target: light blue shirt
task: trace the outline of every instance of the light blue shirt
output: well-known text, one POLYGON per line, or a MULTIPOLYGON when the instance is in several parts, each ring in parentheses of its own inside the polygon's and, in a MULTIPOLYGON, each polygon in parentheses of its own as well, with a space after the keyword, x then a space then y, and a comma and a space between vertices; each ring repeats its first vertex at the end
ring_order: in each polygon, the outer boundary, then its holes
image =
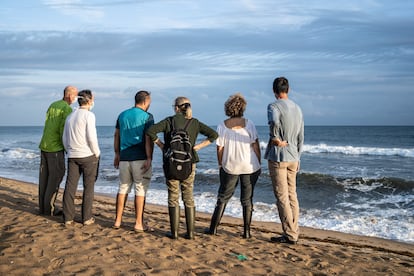
POLYGON ((278 99, 276 102, 269 104, 267 109, 269 130, 269 142, 266 149, 264 158, 276 162, 292 162, 299 161, 303 147, 304 139, 304 122, 302 112, 299 106, 290 99, 278 99), (272 139, 278 139, 282 141, 287 141, 288 145, 285 147, 278 147, 272 143, 272 139))

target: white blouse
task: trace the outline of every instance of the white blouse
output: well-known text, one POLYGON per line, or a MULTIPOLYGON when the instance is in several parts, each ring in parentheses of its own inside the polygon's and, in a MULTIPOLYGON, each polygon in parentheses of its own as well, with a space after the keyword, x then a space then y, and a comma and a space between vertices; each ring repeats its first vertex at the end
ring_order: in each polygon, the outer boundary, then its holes
POLYGON ((219 136, 216 142, 217 146, 223 147, 222 166, 225 172, 236 175, 243 174, 250 174, 260 169, 260 163, 253 149, 253 145, 258 137, 256 128, 253 122, 246 119, 246 124, 244 128, 234 129, 227 128, 223 122, 218 125, 217 130, 219 136))

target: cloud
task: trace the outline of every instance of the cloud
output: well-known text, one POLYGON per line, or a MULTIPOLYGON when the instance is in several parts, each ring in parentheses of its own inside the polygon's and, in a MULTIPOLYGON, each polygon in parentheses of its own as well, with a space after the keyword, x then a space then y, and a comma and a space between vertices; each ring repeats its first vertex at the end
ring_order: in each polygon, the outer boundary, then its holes
POLYGON ((414 4, 401 0, 389 5, 376 1, 348 1, 340 3, 325 1, 183 1, 44 1, 42 7, 35 2, 24 7, 13 4, 21 12, 12 14, 12 4, 0 7, 0 15, 3 19, 0 25, 0 94, 9 106, 16 102, 29 106, 35 103, 39 109, 60 96, 62 88, 69 83, 79 87, 92 89, 97 96, 96 114, 100 116, 100 122, 112 123, 118 112, 131 104, 132 97, 138 89, 147 89, 153 92, 153 109, 156 117, 165 116, 171 112, 171 103, 175 96, 188 95, 197 107, 195 112, 215 123, 223 117, 222 106, 228 96, 237 91, 242 92, 248 101, 247 115, 256 122, 265 122, 265 106, 274 99, 270 86, 275 76, 284 75, 290 80, 292 89, 291 97, 302 106, 309 124, 347 124, 369 122, 409 123, 413 121, 414 113, 403 109, 407 102, 414 101, 414 96, 410 93, 414 84, 414 44, 412 8, 414 4), (384 95, 388 95, 391 90, 398 95, 391 106, 384 95), (390 118, 378 115, 380 105, 385 109, 382 113, 395 114, 390 118))
POLYGON ((92 5, 87 5, 81 0, 43 0, 43 3, 48 7, 56 10, 64 15, 69 16, 73 18, 81 19, 83 21, 92 23, 103 18, 105 15, 105 11, 100 7, 92 5))
MULTIPOLYGON (((241 29, 245 30, 268 29, 278 26, 287 27, 291 26, 296 28, 305 25, 312 21, 314 17, 301 5, 293 5, 288 1, 278 5, 273 1, 222 1, 218 2, 204 1, 126 1, 92 1, 70 0, 44 0, 43 4, 47 7, 58 12, 64 16, 76 19, 72 24, 72 28, 82 29, 89 31, 114 31, 142 33, 176 29, 241 29), (77 19, 82 23, 82 27, 76 23, 77 19), (271 9, 268 7, 276 7, 271 9)), ((49 30, 55 30, 60 29, 55 27, 49 30)), ((57 26, 62 25, 59 21, 57 26)))

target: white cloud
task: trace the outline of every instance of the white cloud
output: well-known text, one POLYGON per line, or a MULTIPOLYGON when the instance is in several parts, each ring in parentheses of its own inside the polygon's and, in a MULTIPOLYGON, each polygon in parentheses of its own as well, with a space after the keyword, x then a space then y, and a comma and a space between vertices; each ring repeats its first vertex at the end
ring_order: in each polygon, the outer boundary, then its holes
POLYGON ((79 0, 43 0, 44 5, 48 7, 56 10, 64 15, 68 16, 73 20, 81 20, 85 22, 93 23, 101 19, 105 16, 105 12, 102 7, 91 5, 86 4, 85 1, 79 0))
MULTIPOLYGON (((352 122, 352 112, 368 122, 376 121, 375 107, 387 108, 383 112, 395 115, 385 119, 400 123, 412 123, 413 114, 400 108, 407 102, 413 102, 414 45, 412 39, 412 2, 396 0, 391 5, 381 1, 315 1, 236 0, 232 1, 158 1, 112 0, 44 1, 42 5, 35 1, 9 1, 0 8, 0 95, 5 105, 14 106, 7 114, 17 108, 42 107, 59 96, 65 84, 71 83, 81 89, 88 88, 97 94, 97 114, 101 123, 112 123, 119 110, 130 105, 135 92, 140 89, 147 89, 153 92, 153 111, 157 118, 171 113, 171 102, 177 95, 188 95, 197 107, 197 114, 203 114, 213 123, 222 118, 222 105, 230 94, 240 90, 248 100, 248 114, 258 123, 264 122, 264 110, 267 103, 274 100, 271 90, 271 84, 275 76, 284 75, 291 81, 292 96, 305 110, 308 123, 352 122), (389 95, 390 87, 402 95, 391 106, 384 95, 389 95)), ((5 111, 1 109, 0 118, 7 118, 5 111)), ((16 109, 20 114, 26 111, 16 109)))

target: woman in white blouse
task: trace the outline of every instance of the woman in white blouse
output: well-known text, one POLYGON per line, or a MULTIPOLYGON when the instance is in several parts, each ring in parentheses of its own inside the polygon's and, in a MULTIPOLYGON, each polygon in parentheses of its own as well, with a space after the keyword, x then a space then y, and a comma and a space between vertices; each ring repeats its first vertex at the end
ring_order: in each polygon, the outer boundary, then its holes
POLYGON ((217 155, 219 167, 220 183, 215 210, 212 216, 210 227, 207 232, 208 234, 215 235, 227 203, 234 193, 236 187, 239 181, 241 188, 240 199, 243 210, 243 217, 244 227, 243 238, 250 238, 250 227, 253 208, 253 193, 255 185, 261 172, 261 155, 257 131, 253 122, 243 117, 244 112, 247 104, 243 96, 239 92, 229 97, 224 106, 225 113, 229 118, 218 125, 217 130, 219 137, 216 141, 217 149, 217 155))

